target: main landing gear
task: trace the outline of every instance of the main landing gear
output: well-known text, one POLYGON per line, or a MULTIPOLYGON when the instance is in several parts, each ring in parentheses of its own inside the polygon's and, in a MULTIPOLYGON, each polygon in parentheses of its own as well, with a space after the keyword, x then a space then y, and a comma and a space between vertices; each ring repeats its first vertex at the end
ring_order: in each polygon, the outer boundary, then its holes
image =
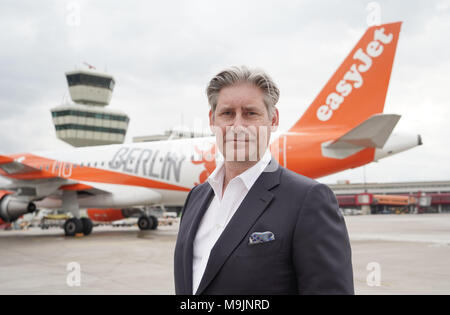
POLYGON ((143 215, 139 218, 138 222, 138 226, 140 230, 154 230, 156 229, 158 225, 158 218, 152 215, 146 216, 148 215, 143 215))
POLYGON ((80 218, 80 211, 77 196, 77 191, 65 190, 64 189, 62 197, 62 209, 73 214, 73 218, 67 220, 64 225, 65 236, 74 236, 81 233, 85 235, 90 235, 93 229, 93 225, 92 221, 88 218, 80 218))
POLYGON ((79 219, 75 218, 71 218, 66 221, 64 225, 64 229, 66 237, 67 236, 74 236, 81 233, 85 235, 85 236, 90 235, 93 229, 93 224, 91 220, 87 218, 83 218, 79 219))

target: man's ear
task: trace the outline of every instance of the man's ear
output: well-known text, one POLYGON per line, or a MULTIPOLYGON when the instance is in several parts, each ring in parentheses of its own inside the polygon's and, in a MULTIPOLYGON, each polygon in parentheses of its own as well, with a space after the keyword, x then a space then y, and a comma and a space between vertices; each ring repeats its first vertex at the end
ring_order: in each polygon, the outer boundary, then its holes
POLYGON ((212 110, 210 110, 209 113, 209 121, 210 129, 213 134, 215 134, 213 126, 214 126, 214 116, 212 112, 212 110))
POLYGON ((275 112, 272 118, 271 127, 271 131, 274 132, 276 131, 279 125, 279 113, 277 108, 275 108, 275 112))

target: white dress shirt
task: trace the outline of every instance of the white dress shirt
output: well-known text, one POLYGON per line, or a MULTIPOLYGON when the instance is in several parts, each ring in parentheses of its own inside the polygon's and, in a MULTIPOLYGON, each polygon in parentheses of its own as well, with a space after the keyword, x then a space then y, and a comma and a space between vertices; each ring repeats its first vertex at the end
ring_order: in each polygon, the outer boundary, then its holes
POLYGON ((193 244, 193 293, 195 294, 205 271, 211 250, 252 186, 271 160, 270 150, 266 150, 262 158, 254 165, 230 181, 227 186, 222 196, 223 183, 225 170, 224 166, 224 162, 221 162, 207 179, 213 190, 215 195, 201 221, 193 244))

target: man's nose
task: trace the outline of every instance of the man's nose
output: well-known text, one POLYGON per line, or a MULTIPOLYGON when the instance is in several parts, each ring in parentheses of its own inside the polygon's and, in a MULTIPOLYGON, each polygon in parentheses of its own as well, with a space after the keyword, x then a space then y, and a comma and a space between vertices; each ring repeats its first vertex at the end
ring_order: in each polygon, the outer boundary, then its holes
POLYGON ((231 140, 236 138, 238 134, 240 135, 245 134, 245 129, 246 129, 244 120, 241 114, 240 113, 236 113, 233 118, 234 118, 226 128, 226 135, 227 139, 231 140))
POLYGON ((246 123, 244 118, 241 113, 236 113, 235 118, 233 122, 233 127, 246 127, 246 123))

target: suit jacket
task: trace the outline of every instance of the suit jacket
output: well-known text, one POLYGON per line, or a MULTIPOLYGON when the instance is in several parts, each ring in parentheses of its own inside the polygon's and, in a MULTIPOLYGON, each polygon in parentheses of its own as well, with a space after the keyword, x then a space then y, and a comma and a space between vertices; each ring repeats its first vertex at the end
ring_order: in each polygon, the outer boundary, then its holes
MULTIPOLYGON (((212 249, 203 277, 195 294, 225 294, 262 295, 285 294, 354 294, 353 278, 350 243, 344 219, 340 213, 336 199, 333 193, 327 186, 283 168, 272 158, 270 165, 276 167, 276 171, 262 173, 251 188, 212 249), (275 237, 273 241, 257 244, 249 245, 249 238, 252 233, 271 231, 275 237)), ((215 193, 206 181, 191 190, 185 202, 174 255, 175 294, 192 295, 192 285, 193 244, 199 224, 215 193)))

